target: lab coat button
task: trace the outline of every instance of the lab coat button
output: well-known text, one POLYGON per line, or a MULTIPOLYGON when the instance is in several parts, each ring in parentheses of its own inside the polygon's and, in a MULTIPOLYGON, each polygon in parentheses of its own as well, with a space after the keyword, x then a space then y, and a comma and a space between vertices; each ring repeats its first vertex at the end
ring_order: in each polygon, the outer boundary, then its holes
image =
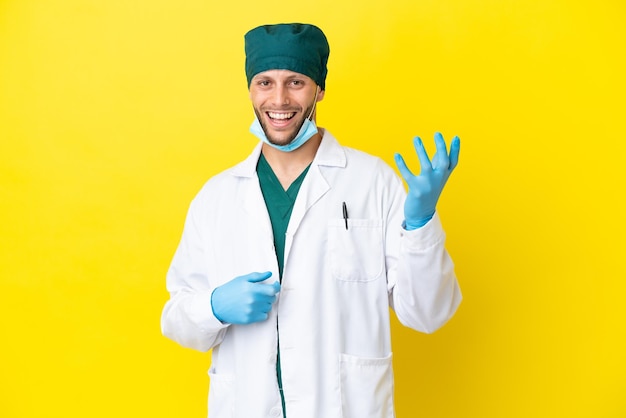
POLYGON ((281 416, 282 415, 281 408, 279 407, 273 407, 270 411, 270 416, 274 418, 277 418, 281 416))

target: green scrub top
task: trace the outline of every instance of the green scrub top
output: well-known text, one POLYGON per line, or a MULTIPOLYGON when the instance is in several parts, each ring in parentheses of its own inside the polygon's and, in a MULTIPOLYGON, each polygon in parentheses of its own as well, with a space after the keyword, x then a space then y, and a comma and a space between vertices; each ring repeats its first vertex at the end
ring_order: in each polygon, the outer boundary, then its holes
POLYGON ((263 154, 261 154, 257 166, 257 173, 260 183, 261 190, 264 198, 269 215, 272 227, 274 239, 274 243, 279 269, 279 279, 282 279, 284 260, 285 240, 286 232, 297 195, 304 179, 309 169, 310 165, 306 168, 292 184, 285 191, 263 154))
MULTIPOLYGON (((272 227, 274 240, 274 244, 279 270, 279 280, 282 280, 286 232, 297 195, 304 179, 309 169, 310 165, 306 168, 292 184, 285 190, 276 176, 263 154, 261 154, 257 166, 257 173, 259 180, 261 189, 269 215, 272 227)), ((281 375, 280 354, 280 350, 278 346, 277 364, 276 365, 277 376, 283 410, 283 417, 286 418, 286 412, 281 375)))

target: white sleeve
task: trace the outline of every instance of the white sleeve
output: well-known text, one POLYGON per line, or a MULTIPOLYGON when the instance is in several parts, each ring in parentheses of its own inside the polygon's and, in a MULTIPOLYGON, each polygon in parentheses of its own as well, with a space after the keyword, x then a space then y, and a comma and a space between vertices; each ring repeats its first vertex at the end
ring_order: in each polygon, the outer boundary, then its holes
POLYGON ((400 244, 400 249, 395 280, 395 284, 392 289, 391 304, 400 322, 404 325, 422 332, 430 333, 435 331, 446 323, 455 313, 461 301, 462 297, 454 269, 454 265, 445 247, 445 235, 437 213, 431 220, 421 228, 411 231, 402 230, 400 244))
POLYGON ((386 256, 388 288, 390 304, 399 320, 403 325, 422 332, 431 333, 443 326, 455 313, 462 299, 461 293, 454 269, 454 265, 445 247, 445 235, 438 213, 423 227, 408 232, 401 226, 404 218, 404 202, 406 195, 402 182, 399 178, 390 188, 388 221, 386 235, 386 256))
POLYGON ((202 221, 202 205, 197 197, 192 203, 188 212, 181 241, 176 251, 167 274, 166 283, 170 298, 165 304, 161 318, 161 328, 163 335, 173 340, 183 346, 201 351, 207 351, 220 343, 223 339, 228 328, 228 324, 223 324, 214 316, 211 306, 211 294, 213 290, 208 279, 207 247, 206 243, 207 237, 206 223, 202 221))

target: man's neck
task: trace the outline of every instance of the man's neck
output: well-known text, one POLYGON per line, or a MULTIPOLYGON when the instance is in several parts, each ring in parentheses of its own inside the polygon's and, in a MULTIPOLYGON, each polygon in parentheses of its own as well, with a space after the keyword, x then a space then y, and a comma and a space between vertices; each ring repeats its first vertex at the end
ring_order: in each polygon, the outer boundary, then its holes
POLYGON ((316 134, 300 147, 290 152, 286 152, 278 150, 266 144, 263 144, 262 153, 278 179, 286 191, 293 182, 306 168, 313 160, 321 143, 321 128, 320 133, 316 134))

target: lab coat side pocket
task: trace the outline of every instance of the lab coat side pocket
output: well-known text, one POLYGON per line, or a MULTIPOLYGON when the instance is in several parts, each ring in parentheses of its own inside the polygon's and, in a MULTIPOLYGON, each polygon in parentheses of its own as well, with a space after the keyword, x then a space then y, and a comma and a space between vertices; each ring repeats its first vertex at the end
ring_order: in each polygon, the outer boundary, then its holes
POLYGON ((393 393, 393 381, 392 354, 382 358, 367 358, 341 354, 341 382, 342 418, 361 418, 366 417, 389 418, 394 418, 393 393))
POLYGON ((220 374, 216 373, 213 367, 209 369, 208 374, 210 378, 210 385, 208 403, 208 418, 231 418, 235 416, 234 412, 235 404, 235 392, 234 388, 235 378, 233 374, 220 374))
POLYGON ((374 219, 349 219, 347 230, 344 219, 334 219, 329 221, 328 228, 328 238, 329 262, 332 276, 337 280, 355 282, 366 282, 376 280, 384 272, 384 259, 383 226, 382 220, 374 219))

